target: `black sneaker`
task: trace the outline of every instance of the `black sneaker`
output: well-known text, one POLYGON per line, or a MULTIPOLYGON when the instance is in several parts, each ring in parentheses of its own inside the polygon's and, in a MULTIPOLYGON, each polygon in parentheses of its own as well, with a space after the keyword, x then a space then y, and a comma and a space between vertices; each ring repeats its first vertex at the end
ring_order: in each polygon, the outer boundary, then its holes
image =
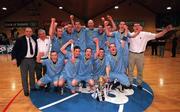
POLYGON ((86 88, 86 82, 85 81, 81 81, 82 85, 82 88, 86 88))
POLYGON ((25 91, 24 96, 29 96, 29 94, 30 93, 26 92, 25 91))
POLYGON ((50 83, 48 83, 45 87, 45 92, 49 92, 50 90, 50 83))
POLYGON ((45 92, 49 92, 50 90, 50 88, 49 87, 45 87, 45 92))
POLYGON ((58 87, 54 87, 54 92, 59 92, 59 88, 58 87))
POLYGON ((124 86, 120 84, 120 85, 116 87, 122 94, 124 91, 125 88, 126 90, 125 86, 124 86))

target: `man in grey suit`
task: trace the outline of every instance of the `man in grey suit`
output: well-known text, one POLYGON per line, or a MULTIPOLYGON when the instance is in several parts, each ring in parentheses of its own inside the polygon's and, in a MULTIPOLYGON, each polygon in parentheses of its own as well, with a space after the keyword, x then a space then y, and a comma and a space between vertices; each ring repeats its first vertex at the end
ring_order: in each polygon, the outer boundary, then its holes
POLYGON ((25 35, 17 39, 13 48, 11 56, 12 56, 12 63, 17 65, 18 67, 20 66, 21 77, 23 89, 24 90, 24 94, 25 96, 29 96, 28 78, 29 75, 30 88, 31 90, 35 90, 35 75, 34 77, 35 69, 35 61, 37 53, 37 44, 36 37, 32 36, 32 29, 30 27, 26 27, 28 28, 25 28, 25 35))

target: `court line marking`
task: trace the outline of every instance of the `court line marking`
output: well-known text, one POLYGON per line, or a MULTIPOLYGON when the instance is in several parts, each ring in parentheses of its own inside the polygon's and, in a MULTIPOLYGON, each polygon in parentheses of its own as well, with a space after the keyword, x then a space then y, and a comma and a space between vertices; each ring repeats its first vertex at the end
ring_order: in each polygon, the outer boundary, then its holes
POLYGON ((9 102, 3 110, 3 112, 6 112, 7 110, 16 98, 22 91, 24 89, 21 89, 9 102))
POLYGON ((54 102, 46 105, 39 108, 39 110, 42 110, 50 107, 57 104, 69 99, 79 94, 80 93, 76 93, 74 94, 73 94, 60 100, 54 102))
POLYGON ((123 112, 124 106, 125 105, 120 105, 119 108, 118 112, 123 112))
MULTIPOLYGON (((153 96, 153 93, 152 93, 148 90, 144 88, 142 88, 143 90, 147 92, 153 96)), ((135 84, 131 84, 136 87, 138 86, 135 84)))

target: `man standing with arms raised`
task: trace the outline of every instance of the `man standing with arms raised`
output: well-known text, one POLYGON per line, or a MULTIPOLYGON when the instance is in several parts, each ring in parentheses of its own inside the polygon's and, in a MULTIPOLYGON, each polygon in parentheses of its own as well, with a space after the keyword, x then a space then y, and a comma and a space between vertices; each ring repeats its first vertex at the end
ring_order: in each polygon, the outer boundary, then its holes
POLYGON ((134 30, 134 32, 130 35, 134 35, 130 37, 132 38, 129 38, 130 45, 129 54, 129 75, 130 83, 133 84, 133 73, 135 65, 137 68, 137 75, 138 73, 137 78, 138 88, 141 89, 142 89, 143 76, 144 62, 144 54, 146 46, 148 41, 151 40, 162 37, 165 34, 169 31, 172 30, 171 26, 167 26, 164 30, 156 34, 154 33, 142 31, 143 28, 142 27, 139 23, 135 23, 133 28, 134 30))

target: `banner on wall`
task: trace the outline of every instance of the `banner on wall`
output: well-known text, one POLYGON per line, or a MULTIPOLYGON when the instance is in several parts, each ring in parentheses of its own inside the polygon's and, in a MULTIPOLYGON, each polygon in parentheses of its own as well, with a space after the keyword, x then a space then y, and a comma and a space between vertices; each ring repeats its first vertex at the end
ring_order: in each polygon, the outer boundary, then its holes
POLYGON ((38 27, 38 21, 7 21, 5 22, 4 23, 4 27, 10 28, 19 27, 38 27))

